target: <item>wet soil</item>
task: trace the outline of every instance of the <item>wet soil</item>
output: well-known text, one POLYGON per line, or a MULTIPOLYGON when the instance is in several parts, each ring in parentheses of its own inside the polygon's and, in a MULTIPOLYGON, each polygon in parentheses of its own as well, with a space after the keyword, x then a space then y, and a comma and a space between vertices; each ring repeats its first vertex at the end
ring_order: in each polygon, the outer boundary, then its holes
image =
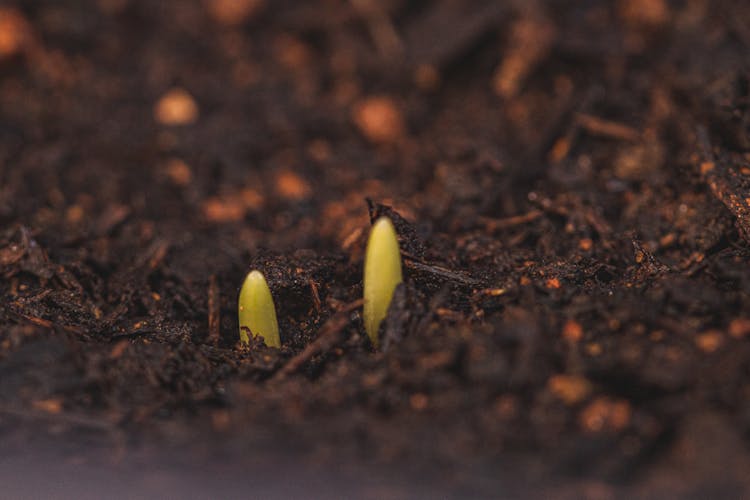
POLYGON ((270 496, 489 497, 505 494, 567 498, 740 496, 750 490, 750 135, 750 5, 728 0, 516 1, 220 0, 161 2, 142 0, 0 1, 0 427, 4 476, 21 494, 69 477, 97 478, 97 487, 120 493, 246 496, 249 491, 270 496), (388 349, 376 350, 368 342, 361 319, 363 249, 370 221, 383 213, 394 219, 401 241, 406 283, 396 296, 383 330, 388 349), (245 274, 254 267, 265 273, 277 304, 283 348, 238 344, 235 301, 245 274), (164 475, 142 474, 165 467, 164 475))

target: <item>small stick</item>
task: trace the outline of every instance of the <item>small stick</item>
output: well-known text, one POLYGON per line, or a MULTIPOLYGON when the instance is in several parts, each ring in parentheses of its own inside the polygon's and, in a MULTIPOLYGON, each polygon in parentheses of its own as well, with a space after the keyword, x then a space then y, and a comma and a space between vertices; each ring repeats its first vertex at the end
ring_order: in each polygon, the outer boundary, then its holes
POLYGON ((321 301, 317 285, 315 281, 310 277, 309 283, 311 290, 315 310, 319 315, 321 308, 321 301))
POLYGON ((447 279, 461 283, 467 286, 472 286, 481 284, 481 281, 457 272, 437 266, 425 264, 419 261, 402 251, 402 255, 404 258, 404 263, 407 267, 430 273, 441 277, 447 279))
POLYGON ((488 231, 493 231, 499 229, 503 229, 534 221, 542 216, 544 212, 541 210, 535 209, 523 214, 500 219, 496 219, 487 217, 482 217, 481 219, 488 231))
POLYGON ((575 114, 575 122, 592 134, 629 141, 634 141, 639 139, 642 135, 635 129, 623 124, 582 113, 575 114))
POLYGON ((99 237, 108 235, 123 223, 131 214, 131 209, 124 205, 112 205, 106 209, 96 222, 93 235, 99 237))
POLYGON ((116 431, 117 423, 111 422, 104 420, 71 413, 56 413, 54 414, 38 410, 29 409, 18 407, 0 406, 0 414, 8 415, 25 419, 32 419, 45 420, 64 423, 76 426, 105 431, 116 431))
POLYGON ((292 358, 274 375, 273 380, 282 380, 298 370, 307 362, 317 354, 328 350, 340 341, 340 334, 346 325, 350 322, 349 313, 353 310, 363 305, 363 299, 360 299, 348 304, 329 318, 320 330, 319 336, 301 352, 292 358))
POLYGON ((364 20, 367 26, 371 36, 378 50, 383 57, 392 59, 396 57, 400 57, 403 53, 404 49, 403 43, 387 13, 382 7, 378 1, 368 0, 350 0, 350 2, 364 20))
POLYGON ((162 262, 166 256, 168 252, 170 247, 170 243, 163 240, 158 242, 154 245, 152 245, 151 250, 150 256, 148 262, 148 268, 149 272, 154 271, 162 262))
POLYGON ((216 275, 212 274, 209 279, 208 298, 208 340, 211 345, 218 345, 220 337, 220 291, 216 275))
POLYGON ((83 333, 82 329, 76 326, 57 323, 46 319, 28 314, 24 312, 11 309, 6 309, 11 313, 16 315, 21 318, 26 320, 35 325, 45 328, 53 329, 58 328, 68 332, 79 334, 83 333))
POLYGON ((19 313, 19 315, 27 320, 31 323, 35 325, 51 329, 55 327, 54 323, 50 321, 45 319, 24 314, 25 313, 19 313))

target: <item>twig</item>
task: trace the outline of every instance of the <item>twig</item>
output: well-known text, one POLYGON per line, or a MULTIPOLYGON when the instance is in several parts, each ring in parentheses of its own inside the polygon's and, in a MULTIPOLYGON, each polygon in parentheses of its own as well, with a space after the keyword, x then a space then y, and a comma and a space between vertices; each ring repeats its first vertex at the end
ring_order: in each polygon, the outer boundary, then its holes
POLYGON ((402 56, 404 50, 402 41, 389 17, 382 7, 379 1, 367 0, 349 0, 353 6, 364 19, 366 23, 371 36, 378 50, 383 57, 387 59, 391 59, 402 56))
POLYGON ((580 92, 573 92, 559 104, 555 106, 547 125, 541 132, 541 140, 536 142, 536 146, 530 147, 521 163, 522 167, 517 167, 513 177, 519 182, 530 181, 535 179, 547 169, 548 162, 559 163, 569 154, 580 133, 580 127, 575 120, 576 113, 591 109, 604 95, 604 90, 598 86, 590 86, 580 92))
POLYGON ((331 317, 326 322, 320 330, 319 336, 301 352, 292 358, 271 378, 275 381, 282 380, 300 369, 303 365, 319 353, 324 352, 330 349, 341 340, 340 334, 344 328, 350 321, 349 313, 363 304, 363 298, 348 304, 331 317))
POLYGON ((170 242, 163 240, 161 240, 152 245, 152 250, 150 253, 150 257, 148 261, 148 268, 149 272, 154 271, 162 262, 166 256, 168 252, 170 247, 170 242))
POLYGON ((208 340, 211 345, 218 345, 220 337, 220 292, 217 280, 216 275, 212 274, 209 279, 208 298, 208 340))
POLYGON ((575 114, 575 122, 591 134, 629 141, 637 141, 641 136, 638 130, 623 124, 582 113, 575 114))
POLYGON ((407 267, 430 273, 450 280, 455 281, 467 286, 473 286, 481 284, 481 281, 461 273, 437 266, 427 264, 419 261, 405 252, 401 251, 404 258, 404 262, 407 267))
POLYGON ((36 410, 21 408, 16 408, 4 406, 0 406, 0 413, 22 418, 48 420, 67 423, 73 425, 105 431, 117 431, 116 424, 105 420, 90 418, 85 416, 68 413, 52 413, 36 410))
POLYGON ((93 236, 101 237, 109 234, 119 227, 123 223, 124 223, 131 214, 131 209, 124 205, 113 205, 106 208, 96 222, 95 227, 93 232, 93 236))
POLYGON ((40 317, 30 315, 12 308, 6 308, 7 311, 33 324, 44 328, 55 329, 61 329, 65 331, 78 334, 82 334, 83 330, 76 326, 60 324, 40 317))
POLYGON ((550 52, 555 36, 554 25, 542 16, 539 11, 532 9, 530 14, 520 18, 512 25, 510 39, 507 49, 500 64, 493 75, 493 88, 499 96, 508 99, 517 95, 526 79, 550 52))
POLYGON ((321 306, 321 301, 317 285, 315 281, 310 277, 309 283, 313 300, 313 303, 316 313, 320 314, 321 306))
POLYGON ((488 232, 489 231, 494 231, 499 229, 503 229, 515 226, 534 221, 542 216, 544 212, 542 210, 534 209, 525 214, 500 219, 496 219, 488 217, 482 217, 481 220, 484 224, 488 232))

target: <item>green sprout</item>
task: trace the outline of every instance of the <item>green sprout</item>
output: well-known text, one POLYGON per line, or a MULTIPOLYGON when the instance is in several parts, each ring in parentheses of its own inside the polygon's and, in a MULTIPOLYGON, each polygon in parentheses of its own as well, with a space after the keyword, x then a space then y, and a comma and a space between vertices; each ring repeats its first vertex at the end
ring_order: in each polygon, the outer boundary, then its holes
POLYGON ((240 333, 240 342, 247 344, 250 340, 250 335, 261 337, 267 346, 279 348, 281 346, 276 311, 269 287, 262 273, 254 269, 247 275, 240 291, 238 307, 240 333))
POLYGON ((374 224, 369 235, 364 264, 364 319, 366 331, 373 345, 377 347, 379 343, 378 333, 380 325, 386 316, 395 289, 403 280, 400 253, 395 229, 390 219, 386 217, 380 217, 374 224))

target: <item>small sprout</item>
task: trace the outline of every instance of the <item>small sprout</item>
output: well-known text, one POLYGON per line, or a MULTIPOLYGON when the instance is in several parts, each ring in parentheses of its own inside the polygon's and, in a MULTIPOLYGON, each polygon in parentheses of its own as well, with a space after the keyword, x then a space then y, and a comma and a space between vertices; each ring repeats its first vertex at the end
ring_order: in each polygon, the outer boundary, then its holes
POLYGON ((395 289, 402 281, 402 273, 400 253, 395 229, 390 219, 386 217, 380 217, 372 227, 369 237, 366 251, 364 267, 364 318, 366 331, 372 343, 377 347, 379 342, 378 331, 381 323, 386 316, 395 289))
POLYGON ((241 289, 239 296, 238 312, 239 316, 240 338, 241 342, 247 344, 250 339, 248 333, 262 338, 267 346, 279 348, 281 345, 275 307, 268 285, 262 273, 254 269, 247 275, 241 289))

